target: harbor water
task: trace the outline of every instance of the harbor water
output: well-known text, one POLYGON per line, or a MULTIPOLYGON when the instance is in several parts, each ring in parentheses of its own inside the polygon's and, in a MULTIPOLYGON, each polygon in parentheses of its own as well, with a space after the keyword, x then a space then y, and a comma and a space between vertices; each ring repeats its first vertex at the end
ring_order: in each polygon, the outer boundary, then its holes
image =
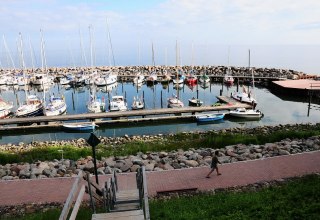
MULTIPOLYGON (((261 120, 252 121, 235 119, 228 117, 221 121, 208 124, 198 124, 194 121, 178 120, 173 120, 169 122, 162 122, 158 121, 150 122, 102 126, 95 130, 95 134, 100 136, 116 137, 126 135, 146 135, 163 134, 196 131, 217 130, 232 127, 253 127, 267 125, 303 123, 315 123, 319 122, 320 114, 320 107, 319 103, 312 103, 309 109, 308 97, 280 97, 274 94, 273 91, 263 86, 256 86, 253 91, 254 95, 258 102, 257 108, 263 112, 264 116, 261 120)), ((179 96, 186 107, 188 104, 188 98, 197 97, 203 101, 205 105, 212 105, 218 101, 216 97, 222 93, 222 95, 229 96, 237 90, 236 84, 230 87, 220 83, 211 83, 204 85, 196 85, 192 87, 182 84, 177 88, 173 83, 165 84, 158 83, 153 85, 147 85, 145 84, 138 86, 130 82, 119 82, 110 86, 99 87, 91 86, 85 86, 73 88, 69 86, 65 87, 58 84, 43 87, 27 86, 28 94, 34 94, 48 102, 50 96, 59 94, 64 96, 67 104, 67 114, 76 114, 87 113, 87 103, 90 99, 90 95, 94 92, 96 96, 106 100, 106 109, 108 109, 108 100, 115 95, 124 95, 130 110, 134 97, 144 97, 145 107, 147 109, 167 108, 167 99, 174 95, 179 96)), ((68 133, 59 130, 45 131, 36 131, 28 132, 27 130, 23 132, 13 132, 9 134, 1 134, 0 139, 1 144, 37 141, 43 141, 66 140, 80 138, 89 138, 89 133, 68 133)), ((14 110, 25 101, 25 87, 13 86, 0 86, 1 97, 6 100, 14 103, 14 110)), ((252 90, 251 86, 244 85, 247 89, 252 90)), ((242 89, 241 84, 238 89, 242 89)))

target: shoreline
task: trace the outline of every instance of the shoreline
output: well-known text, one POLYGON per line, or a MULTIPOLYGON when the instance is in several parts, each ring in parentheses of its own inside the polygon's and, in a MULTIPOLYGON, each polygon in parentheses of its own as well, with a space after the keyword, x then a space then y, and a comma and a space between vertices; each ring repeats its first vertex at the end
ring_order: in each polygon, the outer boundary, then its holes
MULTIPOLYGON (((320 135, 302 139, 292 138, 294 139, 285 138, 274 143, 256 144, 244 144, 240 143, 219 148, 204 148, 200 147, 183 150, 177 146, 176 149, 169 152, 164 151, 154 152, 139 152, 134 155, 117 156, 103 157, 97 161, 98 175, 110 174, 114 170, 119 173, 134 172, 141 166, 145 166, 147 171, 155 171, 179 169, 208 166, 211 161, 211 156, 215 149, 219 149, 219 160, 223 163, 229 163, 259 159, 284 155, 288 155, 312 151, 320 150, 320 135)), ((86 157, 75 160, 65 159, 57 159, 50 161, 37 161, 33 163, 19 163, 0 165, 0 178, 3 180, 26 179, 35 179, 65 177, 74 177, 81 170, 93 173, 94 169, 93 158, 88 155, 86 157)), ((253 136, 259 134, 271 134, 276 131, 290 130, 289 131, 318 128, 320 124, 303 124, 268 126, 264 126, 256 128, 237 128, 223 129, 218 131, 196 132, 199 135, 222 134, 244 134, 253 136)), ((163 135, 159 134, 154 136, 126 136, 118 138, 99 137, 103 146, 107 145, 113 148, 121 147, 125 143, 137 141, 148 142, 163 142, 166 138, 175 136, 176 134, 163 135)), ((21 143, 18 147, 11 145, 0 146, 2 152, 6 151, 12 153, 27 151, 31 149, 52 146, 57 146, 58 142, 34 142, 25 146, 21 143)), ((89 148, 85 139, 81 138, 70 142, 58 143, 66 145, 73 143, 75 148, 89 148)), ((196 133, 194 132, 182 133, 187 136, 196 133)))

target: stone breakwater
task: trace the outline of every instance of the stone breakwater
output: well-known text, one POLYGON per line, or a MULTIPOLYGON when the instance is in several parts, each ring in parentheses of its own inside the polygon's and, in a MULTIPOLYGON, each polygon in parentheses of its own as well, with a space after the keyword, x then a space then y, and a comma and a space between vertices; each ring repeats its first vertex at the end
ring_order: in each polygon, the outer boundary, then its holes
MULTIPOLYGON (((189 168, 207 166, 211 163, 212 155, 215 150, 219 150, 219 159, 221 163, 229 163, 277 156, 294 154, 304 152, 320 150, 320 136, 316 136, 305 139, 286 139, 273 143, 268 143, 261 145, 248 145, 240 144, 227 146, 219 149, 208 148, 190 149, 185 151, 181 149, 169 152, 164 152, 137 153, 136 155, 108 157, 97 161, 98 175, 111 174, 114 169, 117 172, 135 172, 140 166, 145 166, 147 171, 156 171, 189 168)), ((39 161, 35 163, 24 163, 0 165, 0 178, 3 180, 26 179, 66 177, 76 176, 80 170, 86 171, 92 173, 94 172, 94 166, 92 156, 88 156, 85 158, 81 158, 76 161, 65 159, 50 161, 39 161)))
MULTIPOLYGON (((100 67, 92 67, 94 68, 87 67, 67 68, 69 67, 61 68, 48 68, 49 74, 59 77, 68 74, 78 74, 79 72, 88 73, 95 71, 99 73, 106 72, 110 71, 119 76, 136 76, 137 73, 140 72, 145 75, 149 75, 152 71, 162 76, 166 72, 174 76, 177 73, 178 69, 182 69, 183 72, 187 73, 193 70, 193 73, 198 75, 205 74, 212 76, 223 76, 227 72, 228 66, 183 66, 179 67, 173 66, 116 66, 112 67, 108 66, 102 66, 100 67)), ((289 69, 266 68, 256 67, 251 67, 252 70, 255 77, 271 77, 280 78, 295 79, 304 78, 311 74, 309 74, 289 69)), ((231 72, 229 73, 235 76, 246 76, 251 77, 251 73, 247 67, 240 67, 230 66, 231 72)), ((41 73, 42 69, 29 69, 25 72, 31 75, 37 73, 41 73)), ((7 72, 4 70, 0 70, 1 73, 7 72)), ((15 72, 20 72, 20 70, 16 70, 15 72)), ((127 78, 122 78, 125 80, 127 78)))

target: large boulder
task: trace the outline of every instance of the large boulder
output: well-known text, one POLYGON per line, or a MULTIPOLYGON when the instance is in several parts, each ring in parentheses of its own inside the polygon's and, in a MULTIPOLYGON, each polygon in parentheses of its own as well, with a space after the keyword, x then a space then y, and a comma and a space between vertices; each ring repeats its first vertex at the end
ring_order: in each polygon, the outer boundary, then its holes
POLYGON ((187 160, 184 162, 187 166, 192 167, 196 167, 200 164, 195 160, 187 160))

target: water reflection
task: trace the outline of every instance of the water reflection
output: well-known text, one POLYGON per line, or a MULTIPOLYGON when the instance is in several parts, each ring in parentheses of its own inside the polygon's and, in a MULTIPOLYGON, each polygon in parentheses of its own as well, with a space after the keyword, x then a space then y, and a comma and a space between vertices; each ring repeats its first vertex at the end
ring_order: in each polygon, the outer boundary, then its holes
MULTIPOLYGON (((308 117, 308 101, 295 98, 287 99, 277 94, 273 94, 268 88, 261 87, 254 90, 255 96, 258 102, 257 108, 264 113, 264 117, 258 121, 238 121, 238 119, 226 118, 220 123, 203 124, 199 125, 194 121, 187 121, 163 122, 158 122, 139 124, 131 123, 119 126, 113 125, 103 126, 96 130, 97 134, 103 136, 121 136, 126 134, 131 135, 154 134, 162 133, 163 134, 197 130, 202 131, 214 129, 221 129, 231 127, 252 127, 264 125, 270 125, 296 123, 319 122, 320 114, 320 105, 313 102, 308 117)), ((90 97, 90 94, 94 88, 98 97, 102 97, 108 102, 113 95, 124 95, 129 106, 131 106, 134 96, 144 97, 146 109, 161 108, 166 108, 167 98, 177 91, 172 83, 166 84, 161 83, 148 85, 144 84, 138 85, 132 83, 119 83, 112 86, 107 86, 95 88, 87 86, 73 88, 69 86, 63 86, 55 84, 47 88, 27 87, 29 94, 35 94, 48 100, 51 94, 63 94, 67 104, 67 110, 68 114, 78 114, 87 112, 86 104, 90 97)), ((216 96, 220 94, 230 96, 232 92, 237 90, 237 85, 228 87, 220 83, 213 83, 205 86, 197 85, 190 86, 183 84, 179 94, 180 98, 187 107, 189 98, 196 97, 203 101, 205 105, 212 105, 218 101, 216 96)), ((79 138, 81 137, 86 138, 86 134, 68 133, 58 130, 53 131, 47 130, 41 133, 40 131, 30 133, 22 132, 9 135, 2 135, 0 143, 17 143, 21 141, 28 142, 35 140, 55 140, 79 138)), ((0 86, 1 98, 14 102, 14 111, 25 99, 24 87, 14 87, 0 86)), ((108 110, 108 103, 106 107, 108 110)))

